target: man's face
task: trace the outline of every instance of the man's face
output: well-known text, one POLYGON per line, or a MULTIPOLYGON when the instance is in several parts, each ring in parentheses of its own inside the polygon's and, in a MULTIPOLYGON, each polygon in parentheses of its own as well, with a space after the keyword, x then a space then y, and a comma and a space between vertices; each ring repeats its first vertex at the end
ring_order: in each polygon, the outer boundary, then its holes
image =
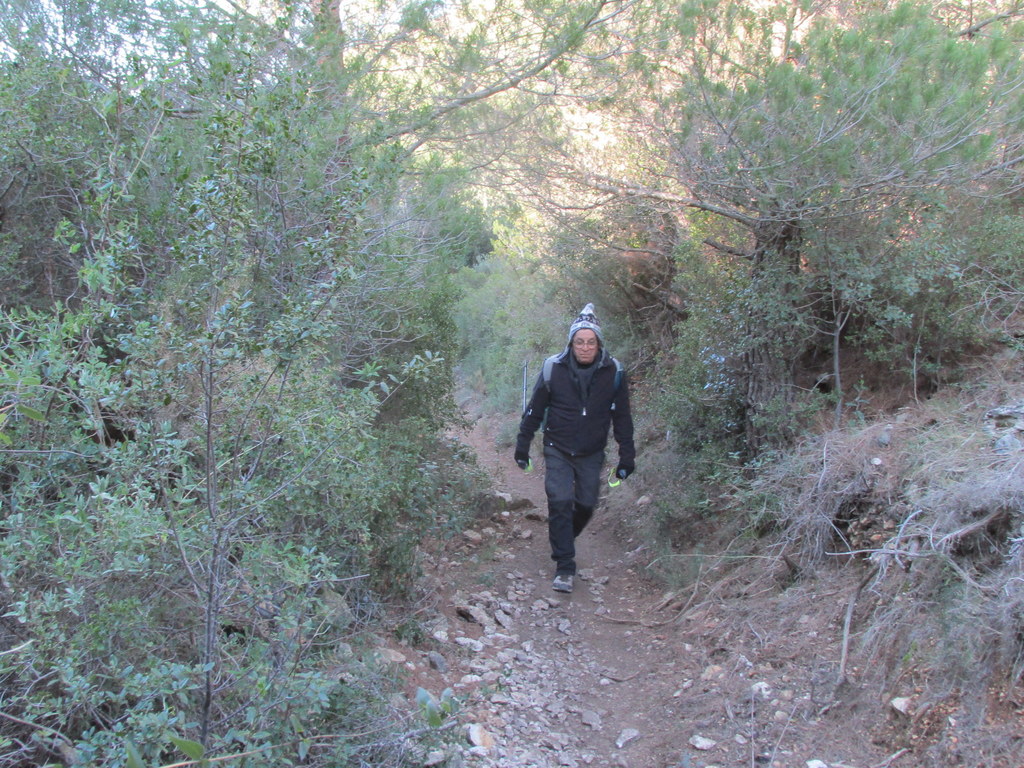
POLYGON ((578 363, 582 365, 588 365, 596 360, 598 352, 598 340, 595 332, 589 329, 582 329, 573 335, 572 344, 573 352, 578 363))

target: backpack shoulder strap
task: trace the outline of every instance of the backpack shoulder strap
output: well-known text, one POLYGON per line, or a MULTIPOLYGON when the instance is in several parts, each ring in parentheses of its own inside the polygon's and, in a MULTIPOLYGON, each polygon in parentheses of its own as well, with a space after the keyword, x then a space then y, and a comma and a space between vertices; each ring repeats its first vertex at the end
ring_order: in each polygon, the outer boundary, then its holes
MULTIPOLYGON (((616 358, 612 357, 615 367, 614 387, 614 391, 617 395, 621 385, 624 373, 624 369, 621 363, 616 358)), ((610 409, 615 410, 615 405, 614 401, 610 409)))
POLYGON ((612 357, 612 360, 615 366, 615 371, 614 388, 616 392, 619 390, 624 374, 624 368, 620 361, 616 358, 612 357))
POLYGON ((542 371, 543 380, 546 387, 550 390, 550 383, 552 368, 560 356, 560 353, 546 358, 543 364, 542 371))

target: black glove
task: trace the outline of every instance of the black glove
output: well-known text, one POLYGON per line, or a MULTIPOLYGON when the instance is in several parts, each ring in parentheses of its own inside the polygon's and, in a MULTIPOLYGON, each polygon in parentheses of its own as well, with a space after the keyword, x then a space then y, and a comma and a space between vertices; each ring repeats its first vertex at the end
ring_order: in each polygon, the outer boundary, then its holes
POLYGON ((621 462, 616 466, 615 475, 618 479, 623 480, 635 471, 635 467, 632 463, 628 464, 621 462))
POLYGON ((514 455, 515 460, 520 469, 524 471, 528 470, 530 466, 530 460, 528 452, 516 451, 514 455))

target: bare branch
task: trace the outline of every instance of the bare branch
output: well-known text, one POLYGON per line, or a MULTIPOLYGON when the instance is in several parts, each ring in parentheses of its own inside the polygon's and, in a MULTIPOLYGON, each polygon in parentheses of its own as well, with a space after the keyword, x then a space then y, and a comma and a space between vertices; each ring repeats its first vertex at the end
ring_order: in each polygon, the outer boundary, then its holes
POLYGON ((1024 14, 1024 12, 1019 6, 1015 6, 1016 7, 981 21, 960 31, 957 36, 961 37, 972 38, 985 27, 1003 20, 1024 14))

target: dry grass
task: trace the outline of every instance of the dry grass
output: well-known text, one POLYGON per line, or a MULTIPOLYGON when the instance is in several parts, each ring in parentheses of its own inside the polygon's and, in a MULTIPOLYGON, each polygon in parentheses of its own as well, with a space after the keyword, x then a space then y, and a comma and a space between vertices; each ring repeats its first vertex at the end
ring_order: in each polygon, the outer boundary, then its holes
POLYGON ((762 474, 754 484, 754 490, 775 502, 775 514, 782 525, 790 547, 796 550, 802 567, 813 567, 827 557, 853 555, 863 547, 868 522, 878 518, 881 524, 894 515, 903 515, 901 495, 902 456, 890 447, 900 441, 907 428, 887 421, 852 431, 835 430, 807 440, 781 461, 762 474))
POLYGON ((1016 765, 1024 746, 1019 738, 1024 702, 1024 450, 996 451, 996 441, 1009 430, 1024 442, 1024 417, 995 424, 987 415, 994 408, 1020 405, 1024 415, 1024 379, 1020 354, 1004 355, 975 371, 970 381, 873 421, 812 436, 755 480, 754 490, 770 504, 779 524, 779 543, 804 573, 821 573, 832 563, 864 562, 867 580, 851 602, 847 627, 850 650, 873 672, 881 692, 898 689, 912 679, 925 711, 956 711, 937 725, 923 715, 919 721, 937 727, 933 750, 944 740, 949 751, 928 756, 929 764, 1016 765), (979 763, 966 756, 988 755, 979 763))
POLYGON ((1024 678, 1024 451, 997 452, 994 445, 1001 434, 985 416, 992 408, 1024 402, 1018 354, 987 369, 968 386, 948 390, 925 402, 904 408, 893 417, 853 428, 828 432, 808 440, 756 481, 756 490, 775 501, 785 544, 805 568, 821 568, 827 559, 867 559, 873 577, 860 601, 858 647, 890 683, 912 668, 927 677, 926 691, 936 702, 953 696, 974 701, 972 720, 983 721, 992 704, 981 692, 1001 683, 1018 690, 1024 678))

